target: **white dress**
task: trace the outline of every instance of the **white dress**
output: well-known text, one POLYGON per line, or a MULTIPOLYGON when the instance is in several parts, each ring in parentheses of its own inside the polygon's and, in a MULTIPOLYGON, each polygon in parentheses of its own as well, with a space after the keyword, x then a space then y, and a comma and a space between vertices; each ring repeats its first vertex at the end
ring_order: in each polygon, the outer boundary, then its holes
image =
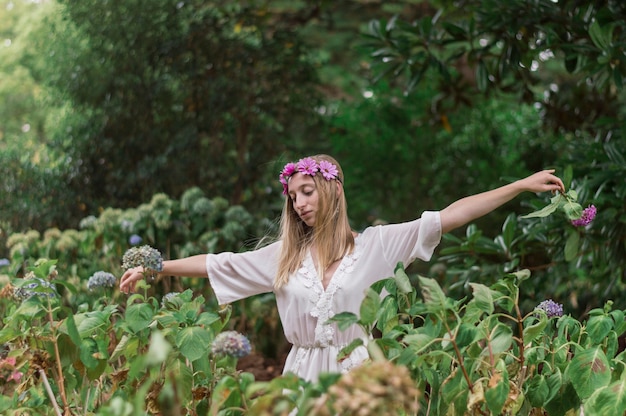
MULTIPOLYGON (((368 355, 365 346, 356 348, 347 359, 337 363, 338 352, 356 338, 367 339, 367 335, 356 324, 341 332, 335 324, 324 324, 328 319, 340 312, 352 312, 358 314, 367 289, 377 281, 393 276, 396 265, 401 261, 406 267, 417 258, 428 262, 441 238, 441 225, 439 212, 426 211, 419 219, 405 223, 368 227, 355 238, 355 250, 342 259, 325 290, 317 274, 309 251, 299 270, 291 276, 288 283, 275 293, 279 313, 287 341, 293 345, 284 365, 284 373, 292 372, 306 380, 316 381, 321 372, 345 372, 367 359, 368 355)), ((254 295, 274 291, 273 285, 281 242, 277 242, 251 252, 208 254, 206 262, 208 275, 219 304, 225 304, 254 295)))

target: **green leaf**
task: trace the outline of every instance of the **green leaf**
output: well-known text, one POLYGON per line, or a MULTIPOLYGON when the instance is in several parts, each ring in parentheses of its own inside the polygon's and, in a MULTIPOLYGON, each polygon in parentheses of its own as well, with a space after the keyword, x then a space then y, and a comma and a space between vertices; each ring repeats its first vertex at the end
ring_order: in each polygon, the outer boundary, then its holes
POLYGON ((383 334, 387 333, 397 326, 399 322, 397 299, 391 296, 387 296, 383 301, 381 306, 377 314, 377 322, 376 326, 383 334))
POLYGON ((546 381, 549 388, 549 393, 546 399, 546 403, 549 403, 559 392, 563 384, 563 377, 561 371, 557 368, 555 368, 553 373, 546 377, 546 381))
POLYGON ((327 323, 335 322, 338 328, 342 331, 350 327, 350 326, 359 322, 359 319, 357 315, 351 312, 342 312, 333 316, 332 318, 328 319, 327 323))
POLYGON ((565 376, 570 380, 579 397, 583 400, 588 398, 597 390, 608 385, 611 378, 611 373, 608 360, 600 346, 588 349, 578 352, 576 352, 565 372, 565 376))
POLYGON ((139 344, 139 338, 132 336, 132 337, 127 334, 124 334, 117 345, 112 354, 109 360, 111 362, 115 361, 119 358, 123 356, 128 357, 132 357, 136 356, 138 350, 139 344))
POLYGON ((74 315, 69 311, 68 315, 64 322, 66 326, 69 337, 73 343, 77 346, 81 346, 81 338, 74 319, 74 315))
POLYGON ((360 321, 361 325, 367 326, 371 325, 375 322, 378 312, 380 308, 381 302, 379 294, 370 288, 368 290, 365 298, 362 302, 360 308, 360 321))
POLYGON ((485 64, 482 58, 478 63, 476 70, 476 80, 479 91, 484 92, 487 90, 488 84, 489 78, 488 80, 489 74, 485 64))
POLYGON ((599 25, 597 20, 594 20, 589 29, 589 34, 593 43, 600 49, 604 51, 610 47, 613 28, 612 25, 608 25, 603 28, 599 25))
POLYGON ((13 326, 6 326, 0 330, 0 344, 4 344, 14 340, 22 335, 23 335, 23 333, 17 329, 12 327, 13 326))
POLYGON ((564 171, 562 175, 562 180, 564 184, 565 189, 570 189, 573 178, 573 169, 572 165, 567 165, 564 169, 564 171))
POLYGON ((596 390, 584 404, 584 410, 585 414, 594 415, 624 415, 626 412, 626 380, 621 379, 605 387, 596 390))
POLYGON ((459 325, 455 335, 455 339, 457 347, 461 349, 469 345, 474 342, 478 333, 478 329, 474 325, 470 325, 463 323, 459 325))
POLYGON ((473 298, 470 302, 475 304, 479 309, 487 314, 492 314, 494 310, 494 300, 492 290, 488 287, 482 284, 474 283, 470 283, 473 293, 473 298))
POLYGON ((561 204, 561 208, 569 220, 572 220, 580 218, 583 210, 581 205, 577 202, 575 197, 571 197, 568 195, 565 201, 561 204))
POLYGON ((499 322, 493 329, 490 334, 490 339, 489 341, 490 347, 484 350, 483 355, 490 353, 496 355, 508 351, 513 341, 513 337, 512 330, 507 326, 499 322))
POLYGON ((409 278, 400 262, 395 269, 394 278, 397 288, 400 293, 412 293, 413 289, 409 278))
POLYGON ((523 333, 523 341, 525 344, 530 342, 534 340, 542 334, 546 326, 547 326, 548 320, 544 314, 538 320, 538 321, 524 328, 523 333))
POLYGON ((430 344, 435 338, 433 335, 421 330, 421 328, 416 329, 418 332, 407 335, 403 338, 403 342, 409 346, 417 353, 421 352, 422 349, 430 344))
POLYGON ((462 373, 463 372, 456 368, 454 375, 446 380, 443 384, 441 390, 441 395, 439 403, 442 406, 437 414, 447 415, 452 414, 463 415, 467 407, 469 387, 462 373))
POLYGON ((539 374, 532 378, 527 384, 527 389, 526 396, 533 407, 539 408, 543 408, 548 401, 548 397, 550 393, 550 388, 543 374, 539 374))
POLYGON ((443 314, 446 308, 446 296, 435 279, 419 276, 418 277, 422 296, 425 304, 430 311, 434 313, 443 314))
POLYGON ((210 410, 208 414, 215 415, 219 415, 218 411, 224 407, 235 405, 238 403, 232 403, 233 400, 236 401, 242 397, 238 394, 237 382, 235 378, 229 375, 227 375, 219 380, 212 393, 212 402, 210 410))
POLYGON ((360 346, 364 345, 363 339, 359 338, 353 340, 350 344, 340 350, 339 354, 337 356, 337 362, 341 362, 349 356, 354 350, 360 346))
POLYGON ((194 361, 204 356, 208 356, 208 351, 211 340, 211 335, 209 331, 200 327, 195 326, 181 329, 176 338, 176 345, 180 350, 181 354, 191 361, 194 361))
POLYGON ((546 217, 550 215, 556 211, 559 207, 559 203, 557 202, 552 202, 540 210, 535 211, 531 213, 520 217, 521 218, 525 219, 532 218, 539 218, 546 217))
POLYGON ((80 357, 81 361, 85 366, 86 368, 91 369, 95 368, 100 361, 93 356, 98 352, 98 347, 97 343, 94 339, 88 338, 82 339, 79 345, 80 349, 80 357))
POLYGON ((506 367, 506 365, 503 360, 498 360, 496 367, 496 371, 493 372, 488 383, 488 387, 484 394, 488 407, 492 414, 497 415, 501 414, 503 408, 508 396, 510 390, 508 373, 506 367))
POLYGON ((569 262, 573 260, 577 257, 579 248, 580 237, 579 233, 575 230, 571 229, 565 244, 564 251, 565 260, 569 262))
POLYGON ((610 331, 613 327, 613 321, 611 317, 604 315, 597 315, 590 317, 587 323, 587 331, 591 339, 595 344, 599 344, 603 343, 605 338, 610 331))
POLYGON ((515 214, 511 214, 507 216, 507 217, 503 225, 502 230, 502 235, 505 248, 507 252, 511 252, 511 248, 515 235, 516 225, 517 223, 515 214))
POLYGON ((128 307, 125 314, 126 322, 131 330, 136 333, 148 327, 152 321, 153 315, 153 311, 150 305, 146 303, 136 303, 129 306, 128 307))

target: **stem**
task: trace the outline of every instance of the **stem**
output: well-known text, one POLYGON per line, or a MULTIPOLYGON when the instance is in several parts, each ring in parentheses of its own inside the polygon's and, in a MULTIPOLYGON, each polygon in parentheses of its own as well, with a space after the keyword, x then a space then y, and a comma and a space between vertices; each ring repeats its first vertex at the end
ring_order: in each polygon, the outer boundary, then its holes
MULTIPOLYGON (((464 377, 468 383, 468 387, 471 393, 474 393, 473 389, 473 385, 464 365, 463 364, 462 356, 460 351, 456 342, 455 336, 450 338, 455 351, 455 353, 464 377)), ((451 331, 447 323, 444 318, 443 322, 445 326, 448 333, 449 333, 450 335, 451 331)))
POLYGON ((518 381, 518 386, 522 386, 524 379, 526 376, 525 353, 525 348, 523 336, 523 318, 520 311, 519 306, 519 296, 517 296, 514 303, 517 316, 517 322, 519 334, 519 338, 516 339, 519 349, 519 358, 520 368, 522 369, 520 378, 518 381))
POLYGON ((57 381, 65 413, 70 415, 69 406, 65 391, 63 371, 57 339, 56 334, 56 329, 53 318, 52 313, 52 308, 49 297, 48 300, 48 309, 47 311, 52 333, 52 341, 54 349, 55 357, 57 368, 58 375, 57 376, 57 381))
POLYGON ((62 416, 62 414, 61 410, 58 405, 55 397, 50 386, 48 379, 44 370, 43 369, 39 369, 40 377, 41 375, 46 390, 52 404, 57 415, 58 416, 62 416))

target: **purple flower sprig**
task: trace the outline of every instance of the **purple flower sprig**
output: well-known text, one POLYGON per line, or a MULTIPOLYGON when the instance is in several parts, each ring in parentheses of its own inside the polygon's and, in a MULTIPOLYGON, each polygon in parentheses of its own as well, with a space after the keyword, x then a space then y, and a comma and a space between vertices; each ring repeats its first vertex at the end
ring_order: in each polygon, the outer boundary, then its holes
POLYGON ((572 225, 579 227, 583 227, 589 225, 594 219, 596 217, 597 211, 596 207, 594 205, 590 205, 583 210, 580 218, 571 221, 572 225))
POLYGON ((563 316, 563 305, 555 302, 551 299, 542 301, 539 305, 536 306, 535 310, 541 310, 545 312, 548 318, 559 317, 563 316))

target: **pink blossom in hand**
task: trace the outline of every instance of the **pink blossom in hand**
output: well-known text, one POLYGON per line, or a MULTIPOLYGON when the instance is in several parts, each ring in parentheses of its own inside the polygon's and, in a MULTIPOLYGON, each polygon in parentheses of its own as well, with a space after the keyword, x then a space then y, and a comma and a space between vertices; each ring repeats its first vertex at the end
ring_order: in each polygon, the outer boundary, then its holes
POLYGON ((597 213, 597 209, 593 204, 584 209, 580 218, 571 221, 572 225, 579 227, 586 226, 590 224, 593 220, 597 213))

